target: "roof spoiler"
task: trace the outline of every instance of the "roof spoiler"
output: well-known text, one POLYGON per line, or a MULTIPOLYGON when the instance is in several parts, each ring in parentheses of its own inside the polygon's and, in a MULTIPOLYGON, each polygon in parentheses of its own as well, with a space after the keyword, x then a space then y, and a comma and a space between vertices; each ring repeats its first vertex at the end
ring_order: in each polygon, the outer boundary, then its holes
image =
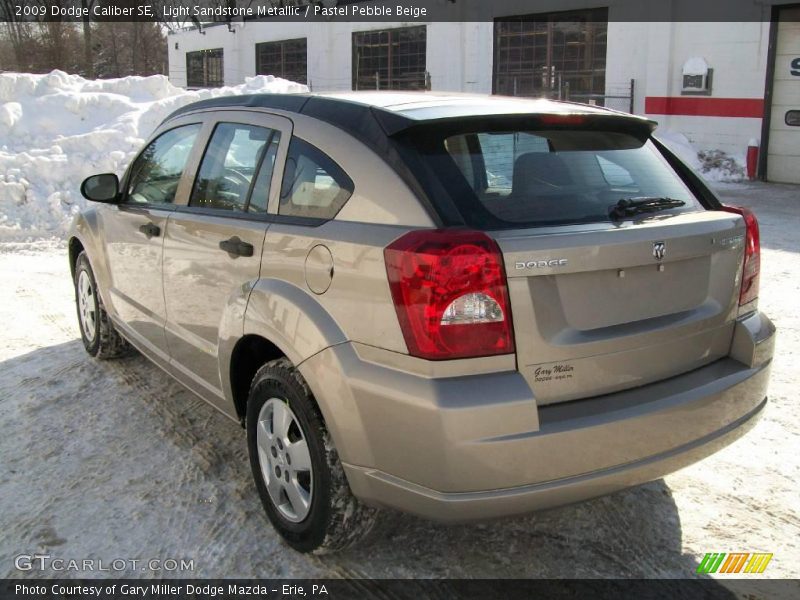
POLYGON ((422 120, 389 111, 373 108, 373 114, 387 135, 391 137, 428 127, 463 129, 468 125, 485 131, 498 130, 545 130, 582 128, 587 130, 612 131, 631 134, 644 142, 657 127, 657 122, 638 116, 615 112, 603 113, 566 112, 562 113, 530 114, 508 113, 489 115, 463 115, 422 120))

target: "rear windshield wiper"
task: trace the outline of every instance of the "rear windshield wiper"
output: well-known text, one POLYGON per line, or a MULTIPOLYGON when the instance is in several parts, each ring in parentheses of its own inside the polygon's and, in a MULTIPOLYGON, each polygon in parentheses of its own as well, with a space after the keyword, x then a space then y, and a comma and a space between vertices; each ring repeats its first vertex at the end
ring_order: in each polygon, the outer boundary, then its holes
POLYGON ((641 213, 657 212, 662 210, 684 206, 686 201, 665 197, 637 197, 633 198, 622 199, 609 209, 609 216, 615 220, 641 213))

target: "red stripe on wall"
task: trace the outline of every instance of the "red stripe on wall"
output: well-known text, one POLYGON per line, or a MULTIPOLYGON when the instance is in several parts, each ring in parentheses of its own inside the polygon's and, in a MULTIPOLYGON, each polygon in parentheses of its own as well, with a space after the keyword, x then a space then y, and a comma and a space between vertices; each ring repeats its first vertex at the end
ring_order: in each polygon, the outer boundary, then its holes
POLYGON ((764 99, 738 98, 681 97, 645 97, 645 114, 729 117, 763 118, 764 112, 764 99))

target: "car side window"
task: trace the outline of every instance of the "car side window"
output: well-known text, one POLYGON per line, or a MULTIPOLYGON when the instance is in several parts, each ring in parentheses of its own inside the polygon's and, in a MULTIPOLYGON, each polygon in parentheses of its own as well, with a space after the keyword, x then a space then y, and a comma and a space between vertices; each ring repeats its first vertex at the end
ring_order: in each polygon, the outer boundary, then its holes
POLYGON ((189 206, 241 212, 265 212, 274 161, 281 133, 271 129, 249 125, 230 123, 220 123, 215 128, 205 152, 190 197, 189 206), (248 202, 251 187, 253 191, 250 206, 248 202))
POLYGON ((195 141, 201 128, 201 124, 191 124, 167 131, 151 142, 137 158, 132 167, 127 192, 127 201, 136 204, 172 204, 183 172, 195 141))
POLYGON ((290 144, 283 177, 278 211, 280 215, 332 219, 337 214, 353 193, 354 187, 352 180, 333 160, 319 149, 300 139, 294 137, 290 144))
POLYGON ((263 157, 257 173, 249 201, 248 212, 266 213, 273 173, 279 145, 281 137, 281 133, 276 130, 270 138, 263 152, 263 157))

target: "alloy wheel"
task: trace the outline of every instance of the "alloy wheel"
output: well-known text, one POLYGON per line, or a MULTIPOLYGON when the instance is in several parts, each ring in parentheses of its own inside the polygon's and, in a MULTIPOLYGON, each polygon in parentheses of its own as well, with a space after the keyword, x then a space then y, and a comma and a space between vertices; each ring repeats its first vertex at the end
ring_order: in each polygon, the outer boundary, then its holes
POLYGON ((257 444, 259 460, 262 475, 271 500, 281 516, 291 522, 298 523, 305 519, 310 510, 313 496, 313 471, 307 441, 297 417, 286 402, 278 398, 269 398, 262 407, 259 413, 257 428, 257 444))
POLYGON ((95 290, 89 274, 83 269, 79 275, 77 287, 78 310, 80 319, 80 323, 86 338, 90 343, 94 340, 96 333, 96 319, 97 321, 95 290))

